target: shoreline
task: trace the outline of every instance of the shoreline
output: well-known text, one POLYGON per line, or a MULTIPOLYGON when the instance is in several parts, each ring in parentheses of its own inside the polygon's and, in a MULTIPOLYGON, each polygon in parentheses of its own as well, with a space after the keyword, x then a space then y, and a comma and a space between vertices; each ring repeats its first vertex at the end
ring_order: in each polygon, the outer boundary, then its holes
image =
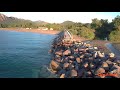
POLYGON ((46 34, 55 35, 59 33, 61 31, 53 30, 43 30, 35 29, 31 29, 17 28, 0 28, 0 30, 12 31, 23 32, 29 32, 42 34, 46 34))
MULTIPOLYGON (((44 30, 32 29, 18 28, 0 28, 0 30, 11 31, 24 32, 28 32, 42 34, 47 34, 52 35, 56 35, 61 31, 53 30, 44 30)), ((103 47, 103 51, 106 53, 111 52, 106 48, 105 44, 109 41, 97 40, 88 40, 84 38, 80 37, 76 35, 73 35, 74 40, 79 41, 92 41, 91 44, 91 45, 95 45, 99 47, 100 45, 102 49, 103 47)))
MULTIPOLYGON (((29 32, 34 33, 43 34, 56 35, 62 31, 52 30, 42 30, 36 29, 32 29, 18 28, 0 28, 0 30, 11 31, 24 32, 29 32)), ((88 40, 82 37, 76 36, 78 35, 73 35, 73 38, 78 41, 85 41, 88 40)))

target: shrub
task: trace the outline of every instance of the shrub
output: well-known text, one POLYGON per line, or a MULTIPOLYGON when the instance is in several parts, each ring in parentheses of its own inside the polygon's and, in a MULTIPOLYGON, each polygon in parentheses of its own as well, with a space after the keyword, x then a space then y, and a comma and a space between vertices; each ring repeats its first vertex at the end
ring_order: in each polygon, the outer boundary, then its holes
POLYGON ((110 41, 115 42, 120 42, 120 31, 118 30, 114 30, 116 31, 112 31, 109 36, 110 41))

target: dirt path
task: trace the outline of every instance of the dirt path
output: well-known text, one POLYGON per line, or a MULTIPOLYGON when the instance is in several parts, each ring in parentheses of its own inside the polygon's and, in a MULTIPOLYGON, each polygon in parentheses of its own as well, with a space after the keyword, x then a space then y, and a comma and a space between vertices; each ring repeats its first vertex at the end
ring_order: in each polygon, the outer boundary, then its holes
POLYGON ((115 49, 111 43, 106 43, 105 46, 113 53, 118 57, 120 58, 120 52, 116 49, 115 49))

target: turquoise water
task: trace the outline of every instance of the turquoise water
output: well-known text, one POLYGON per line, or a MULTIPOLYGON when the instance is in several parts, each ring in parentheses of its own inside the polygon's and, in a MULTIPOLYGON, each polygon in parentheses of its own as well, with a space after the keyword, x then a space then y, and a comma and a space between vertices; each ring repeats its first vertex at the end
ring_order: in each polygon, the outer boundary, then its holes
MULTIPOLYGON (((45 72, 43 75, 41 67, 42 68, 49 64, 50 60, 50 54, 48 52, 50 48, 52 42, 55 37, 55 35, 41 34, 25 32, 7 31, 0 30, 0 78, 37 78, 42 76, 43 78, 45 76, 45 72)), ((46 71, 44 70, 43 70, 44 72, 46 71)), ((46 72, 47 74, 47 71, 46 72)))

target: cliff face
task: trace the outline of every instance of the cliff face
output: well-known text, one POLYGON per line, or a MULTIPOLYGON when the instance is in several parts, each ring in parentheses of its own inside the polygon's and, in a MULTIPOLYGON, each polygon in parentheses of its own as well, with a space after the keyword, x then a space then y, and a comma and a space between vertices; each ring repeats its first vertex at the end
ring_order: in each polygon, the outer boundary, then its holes
POLYGON ((2 14, 0 14, 0 23, 1 21, 5 21, 9 18, 8 17, 2 14))
POLYGON ((0 14, 0 22, 6 21, 17 20, 17 18, 13 17, 7 17, 6 15, 2 14, 0 14))

